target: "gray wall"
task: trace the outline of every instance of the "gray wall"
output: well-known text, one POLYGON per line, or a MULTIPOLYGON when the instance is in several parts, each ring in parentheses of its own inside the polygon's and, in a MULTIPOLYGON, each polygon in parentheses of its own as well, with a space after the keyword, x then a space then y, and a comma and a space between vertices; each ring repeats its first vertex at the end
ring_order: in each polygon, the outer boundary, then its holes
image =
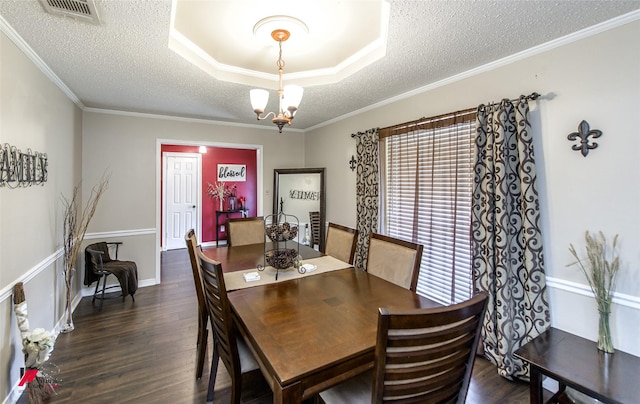
POLYGON ((159 143, 171 143, 212 144, 233 147, 258 147, 262 152, 262 165, 257 176, 263 180, 259 187, 258 214, 270 213, 272 204, 273 170, 279 168, 303 167, 304 134, 288 131, 279 134, 275 127, 256 128, 223 126, 199 120, 179 120, 142 115, 103 113, 105 112, 85 112, 83 130, 83 174, 87 180, 85 184, 85 193, 89 193, 89 188, 106 170, 111 173, 110 186, 100 210, 96 214, 89 229, 91 233, 98 232, 102 238, 117 238, 124 241, 123 256, 137 261, 141 285, 155 284, 159 279, 160 228, 160 169, 161 157, 159 153, 159 143))
MULTIPOLYGON (((13 189, 6 187, 0 188, 0 341, 0 398, 5 399, 18 379, 20 366, 24 366, 20 337, 13 314, 12 295, 13 284, 21 280, 24 284, 31 329, 41 327, 52 331, 60 318, 64 304, 64 285, 61 278, 62 268, 62 213, 60 198, 62 194, 70 198, 74 185, 81 181, 82 113, 74 104, 4 33, 0 33, 0 145, 7 143, 25 152, 29 149, 48 154, 48 180, 44 185, 13 189)), ((77 276, 73 294, 78 292, 80 284, 77 276)))
POLYGON ((619 233, 621 264, 611 322, 614 347, 640 356, 640 268, 640 132, 636 123, 640 109, 640 22, 636 21, 559 47, 554 44, 517 60, 498 61, 483 69, 415 91, 414 95, 360 112, 351 117, 306 132, 305 153, 307 167, 327 166, 327 220, 355 227, 355 173, 349 169, 348 161, 355 152, 355 140, 349 136, 357 132, 469 108, 490 101, 512 98, 535 91, 543 95, 543 99, 532 103, 531 119, 533 127, 541 202, 542 226, 546 269, 548 280, 552 325, 593 340, 597 339, 598 322, 597 307, 583 275, 577 267, 565 267, 573 260, 568 250, 571 243, 584 252, 584 232, 601 230, 610 237, 619 233), (587 120, 593 129, 603 130, 603 136, 596 141, 601 145, 585 158, 572 149, 566 135, 576 131, 581 120, 587 120))

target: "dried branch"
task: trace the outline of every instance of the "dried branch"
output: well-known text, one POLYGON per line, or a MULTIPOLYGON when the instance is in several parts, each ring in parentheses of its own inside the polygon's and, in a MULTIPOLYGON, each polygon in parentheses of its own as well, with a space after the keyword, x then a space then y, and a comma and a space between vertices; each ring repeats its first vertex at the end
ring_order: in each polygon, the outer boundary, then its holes
POLYGON ((63 230, 64 256, 64 273, 65 283, 67 290, 67 311, 69 311, 71 302, 70 296, 73 271, 81 245, 90 222, 95 213, 99 200, 108 187, 111 174, 104 173, 100 180, 92 189, 88 200, 78 217, 80 205, 79 200, 80 188, 80 184, 75 186, 70 200, 63 195, 61 197, 64 210, 63 230))
POLYGON ((584 259, 581 259, 575 248, 571 243, 569 250, 577 261, 568 265, 577 265, 583 272, 596 299, 600 311, 609 312, 613 295, 616 275, 619 269, 619 259, 616 248, 617 246, 618 235, 614 236, 611 247, 608 248, 607 240, 602 232, 593 236, 587 231, 585 234, 586 247, 587 255, 586 259, 587 263, 583 263, 584 259), (610 252, 610 258, 607 257, 610 252))
POLYGON ((14 304, 18 304, 24 302, 26 299, 24 291, 23 283, 22 282, 18 282, 14 285, 13 292, 13 302, 14 304))

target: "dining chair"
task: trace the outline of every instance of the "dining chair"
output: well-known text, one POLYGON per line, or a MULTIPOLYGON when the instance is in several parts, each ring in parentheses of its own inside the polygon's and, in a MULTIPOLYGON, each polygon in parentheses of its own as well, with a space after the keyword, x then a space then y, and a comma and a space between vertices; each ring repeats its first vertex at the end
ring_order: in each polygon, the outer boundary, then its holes
POLYGON ((207 402, 213 401, 214 392, 218 363, 220 359, 231 377, 231 403, 240 403, 242 380, 242 375, 254 370, 258 369, 258 365, 243 339, 238 333, 233 321, 230 305, 228 298, 221 264, 206 257, 199 247, 196 252, 199 261, 204 288, 204 294, 209 315, 212 325, 214 343, 207 397, 207 402))
POLYGON ((373 369, 347 380, 320 393, 320 397, 326 404, 341 403, 382 403, 386 402, 421 403, 453 403, 464 404, 474 364, 487 298, 486 293, 481 293, 466 301, 455 305, 426 309, 415 309, 408 311, 383 308, 379 309, 374 365, 373 369))
POLYGON ((324 253, 352 265, 354 257, 357 243, 358 230, 337 224, 328 222, 327 234, 324 253))
POLYGON ((185 235, 185 240, 190 258, 191 265, 198 306, 198 330, 196 346, 197 355, 196 364, 196 379, 201 379, 205 360, 208 335, 208 324, 209 314, 207 310, 206 303, 204 296, 204 288, 200 271, 200 264, 196 254, 198 246, 194 229, 189 229, 185 235))
POLYGON ((367 258, 366 270, 372 274, 415 292, 416 288, 423 249, 422 245, 375 233, 371 233, 367 258))
POLYGON ((311 236, 310 245, 311 248, 315 248, 315 245, 321 246, 320 237, 320 225, 321 227, 320 218, 320 211, 309 211, 310 227, 311 231, 310 232, 311 236))
POLYGON ((118 254, 119 246, 123 244, 122 242, 96 242, 85 247, 85 270, 84 285, 89 286, 95 281, 96 285, 93 297, 92 304, 96 299, 100 300, 98 312, 102 310, 104 301, 106 299, 105 294, 106 289, 115 288, 120 288, 123 302, 129 294, 135 303, 135 293, 138 287, 138 276, 137 265, 134 261, 118 260, 118 254), (106 286, 107 278, 111 273, 118 279, 119 285, 106 286), (115 252, 114 258, 110 253, 110 247, 114 247, 115 252), (100 292, 99 290, 100 280, 104 281, 100 292))
POLYGON ((265 239, 265 228, 264 219, 261 217, 251 217, 247 218, 230 218, 227 222, 227 241, 229 246, 238 246, 252 244, 264 243, 265 239))

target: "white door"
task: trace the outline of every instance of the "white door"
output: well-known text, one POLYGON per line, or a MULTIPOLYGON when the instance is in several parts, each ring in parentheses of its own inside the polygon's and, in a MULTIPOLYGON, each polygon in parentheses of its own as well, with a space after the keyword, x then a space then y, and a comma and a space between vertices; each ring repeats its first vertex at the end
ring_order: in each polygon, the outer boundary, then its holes
POLYGON ((200 191, 199 193, 201 158, 200 154, 180 153, 165 153, 165 190, 164 194, 165 216, 165 240, 164 244, 166 250, 186 248, 184 236, 187 231, 193 228, 199 235, 199 216, 201 211, 199 205, 200 191))

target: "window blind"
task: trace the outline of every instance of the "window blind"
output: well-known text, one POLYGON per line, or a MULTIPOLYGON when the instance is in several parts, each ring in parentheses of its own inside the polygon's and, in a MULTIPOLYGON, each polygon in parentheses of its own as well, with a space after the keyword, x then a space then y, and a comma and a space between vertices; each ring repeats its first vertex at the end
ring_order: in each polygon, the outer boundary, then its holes
POLYGON ((419 123, 386 132, 384 137, 385 163, 385 195, 384 218, 385 234, 422 244, 424 248, 417 288, 417 293, 446 304, 460 302, 471 297, 472 288, 470 223, 473 185, 473 172, 475 121, 475 113, 463 112, 423 120, 419 123))

